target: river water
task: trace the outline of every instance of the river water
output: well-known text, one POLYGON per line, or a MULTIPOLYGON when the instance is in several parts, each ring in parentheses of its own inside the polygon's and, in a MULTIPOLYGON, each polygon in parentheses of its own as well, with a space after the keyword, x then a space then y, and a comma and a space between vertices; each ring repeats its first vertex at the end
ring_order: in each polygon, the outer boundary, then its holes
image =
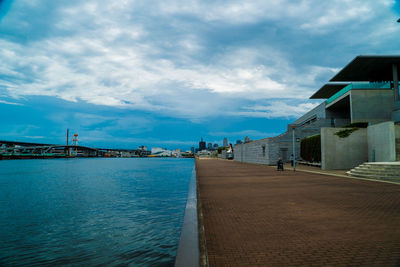
POLYGON ((189 183, 194 163, 193 159, 127 158, 80 158, 74 159, 29 160, 0 160, 0 266, 29 265, 67 265, 74 266, 78 265, 165 266, 173 266, 180 235, 189 183))

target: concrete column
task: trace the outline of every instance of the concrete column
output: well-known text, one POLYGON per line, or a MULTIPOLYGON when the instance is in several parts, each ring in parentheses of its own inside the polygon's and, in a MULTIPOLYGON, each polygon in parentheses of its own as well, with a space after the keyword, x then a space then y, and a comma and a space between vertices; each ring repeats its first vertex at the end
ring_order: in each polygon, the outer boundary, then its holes
POLYGON ((293 156, 293 168, 295 171, 296 167, 296 160, 295 145, 296 140, 295 137, 295 127, 293 127, 292 130, 292 141, 293 149, 292 147, 293 153, 292 152, 293 156))
POLYGON ((399 88, 398 72, 398 68, 397 64, 394 64, 392 65, 393 73, 394 91, 394 98, 395 102, 396 102, 400 101, 399 88))
POLYGON ((392 66, 393 74, 393 83, 394 105, 394 109, 392 113, 392 119, 396 124, 399 123, 400 123, 400 102, 399 87, 398 70, 398 66, 397 64, 393 64, 392 66))

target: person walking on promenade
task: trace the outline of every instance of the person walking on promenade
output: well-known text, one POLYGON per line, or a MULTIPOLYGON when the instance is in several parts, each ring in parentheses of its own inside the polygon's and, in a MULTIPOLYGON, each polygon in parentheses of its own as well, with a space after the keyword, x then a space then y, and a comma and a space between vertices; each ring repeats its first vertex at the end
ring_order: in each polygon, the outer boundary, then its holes
POLYGON ((230 143, 227 151, 227 155, 228 159, 233 159, 233 147, 231 143, 230 143))
POLYGON ((277 162, 277 170, 280 171, 280 170, 283 171, 284 170, 283 167, 283 162, 281 158, 279 158, 279 160, 277 162))

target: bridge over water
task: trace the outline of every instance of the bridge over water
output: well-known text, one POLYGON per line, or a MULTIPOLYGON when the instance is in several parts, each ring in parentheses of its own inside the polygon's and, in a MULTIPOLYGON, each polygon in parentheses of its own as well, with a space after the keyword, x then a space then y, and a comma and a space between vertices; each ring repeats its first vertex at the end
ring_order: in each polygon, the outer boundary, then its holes
POLYGON ((56 158, 79 157, 133 157, 144 156, 148 153, 134 149, 119 149, 99 148, 95 148, 77 145, 65 145, 55 144, 37 143, 13 141, 0 140, 0 158, 6 159, 9 158, 17 159, 22 158, 56 158))

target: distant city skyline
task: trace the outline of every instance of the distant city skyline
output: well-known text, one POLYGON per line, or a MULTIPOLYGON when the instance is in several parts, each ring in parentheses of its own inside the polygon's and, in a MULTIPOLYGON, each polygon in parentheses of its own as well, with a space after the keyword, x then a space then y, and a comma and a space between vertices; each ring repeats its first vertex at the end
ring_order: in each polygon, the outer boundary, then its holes
POLYGON ((400 25, 397 21, 400 14, 400 2, 391 0, 377 1, 372 0, 294 1, 242 1, 236 0, 206 1, 138 1, 128 0, 112 2, 102 0, 72 1, 56 1, 2 0, 0 6, 0 112, 3 116, 0 126, 0 139, 31 142, 64 143, 66 128, 79 135, 79 144, 94 147, 135 148, 141 146, 188 150, 196 148, 201 137, 209 143, 222 145, 224 136, 233 144, 247 136, 252 140, 275 136, 285 131, 287 125, 322 101, 308 98, 352 59, 359 54, 400 54, 400 25))

